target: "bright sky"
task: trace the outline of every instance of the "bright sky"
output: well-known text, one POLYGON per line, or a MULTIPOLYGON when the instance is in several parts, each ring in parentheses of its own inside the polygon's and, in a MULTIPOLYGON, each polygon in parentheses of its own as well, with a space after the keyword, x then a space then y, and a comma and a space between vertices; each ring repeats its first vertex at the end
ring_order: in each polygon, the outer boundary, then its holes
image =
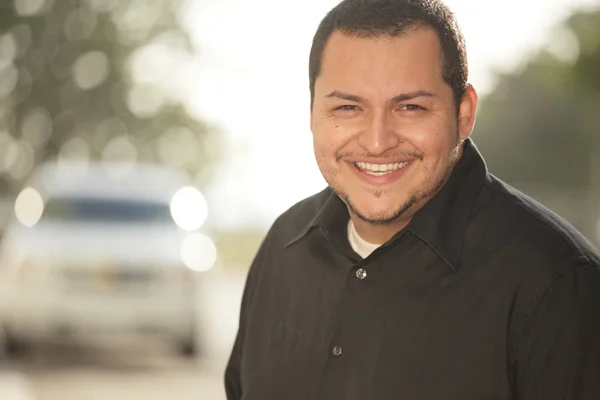
MULTIPOLYGON (((191 5, 186 14, 186 21, 191 28, 194 42, 201 52, 201 68, 188 88, 193 113, 219 125, 230 146, 225 149, 225 160, 207 196, 209 203, 211 224, 223 228, 241 228, 247 226, 269 227, 276 217, 296 202, 323 189, 325 185, 314 160, 309 122, 308 57, 313 35, 320 21, 327 11, 337 4, 338 0, 190 0, 191 5)), ((467 41, 471 80, 481 94, 493 88, 492 70, 513 70, 523 64, 531 52, 543 46, 552 48, 556 53, 568 58, 577 54, 570 37, 557 29, 557 24, 574 9, 599 6, 599 0, 447 0, 447 4, 455 12, 467 41)))

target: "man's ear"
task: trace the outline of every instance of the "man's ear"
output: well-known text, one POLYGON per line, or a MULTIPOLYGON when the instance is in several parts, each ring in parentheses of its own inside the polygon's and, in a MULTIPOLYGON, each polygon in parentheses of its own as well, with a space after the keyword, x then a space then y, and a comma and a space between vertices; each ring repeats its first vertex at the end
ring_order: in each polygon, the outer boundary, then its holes
POLYGON ((478 101, 478 95, 473 86, 469 84, 461 101, 459 109, 458 122, 459 138, 463 141, 470 137, 475 124, 478 101))

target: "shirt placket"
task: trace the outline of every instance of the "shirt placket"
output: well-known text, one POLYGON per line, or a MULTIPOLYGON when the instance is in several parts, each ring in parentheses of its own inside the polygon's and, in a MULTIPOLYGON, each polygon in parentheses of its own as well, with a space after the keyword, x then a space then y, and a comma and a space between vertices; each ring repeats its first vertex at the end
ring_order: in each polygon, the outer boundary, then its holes
POLYGON ((369 295, 366 286, 370 284, 369 276, 373 268, 371 263, 367 260, 360 260, 352 264, 345 274, 345 285, 340 297, 334 329, 329 344, 329 357, 322 376, 321 392, 320 399, 325 400, 347 400, 360 399, 360 393, 354 390, 357 386, 348 381, 349 368, 361 350, 357 345, 360 341, 354 337, 355 331, 349 327, 360 322, 355 319, 359 317, 354 308, 355 303, 361 303, 361 297, 369 295))

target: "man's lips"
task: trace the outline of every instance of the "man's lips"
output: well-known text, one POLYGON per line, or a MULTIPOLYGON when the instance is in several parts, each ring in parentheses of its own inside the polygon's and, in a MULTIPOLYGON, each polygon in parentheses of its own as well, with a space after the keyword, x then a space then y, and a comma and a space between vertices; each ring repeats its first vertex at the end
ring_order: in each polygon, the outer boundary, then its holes
POLYGON ((360 179, 369 184, 374 185, 384 185, 395 181, 401 177, 412 164, 413 160, 408 161, 398 162, 392 162, 385 164, 381 163, 370 163, 361 161, 348 163, 350 167, 357 175, 360 179))
POLYGON ((354 166, 362 171, 367 172, 391 172, 395 170, 401 169, 407 165, 409 161, 396 162, 384 163, 372 163, 360 161, 358 162, 353 162, 354 166))
POLYGON ((407 162, 413 161, 417 157, 405 156, 403 157, 376 158, 362 157, 351 157, 345 158, 342 160, 351 163, 356 163, 360 162, 372 164, 376 164, 383 165, 407 162))

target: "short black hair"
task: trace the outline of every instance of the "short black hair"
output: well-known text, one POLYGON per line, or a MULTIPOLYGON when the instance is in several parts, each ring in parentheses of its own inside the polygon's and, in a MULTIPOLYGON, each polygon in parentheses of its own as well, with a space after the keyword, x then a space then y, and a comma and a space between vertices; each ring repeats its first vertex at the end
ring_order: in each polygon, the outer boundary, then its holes
POLYGON ((314 101, 315 82, 321 71, 324 50, 329 39, 336 30, 344 34, 359 37, 396 37, 407 33, 412 29, 423 27, 432 28, 438 35, 443 59, 442 72, 443 78, 452 89, 456 106, 458 112, 460 104, 467 87, 468 69, 465 40, 458 26, 455 16, 441 0, 344 0, 327 14, 320 24, 315 34, 312 45, 309 62, 309 72, 311 107, 314 101))

